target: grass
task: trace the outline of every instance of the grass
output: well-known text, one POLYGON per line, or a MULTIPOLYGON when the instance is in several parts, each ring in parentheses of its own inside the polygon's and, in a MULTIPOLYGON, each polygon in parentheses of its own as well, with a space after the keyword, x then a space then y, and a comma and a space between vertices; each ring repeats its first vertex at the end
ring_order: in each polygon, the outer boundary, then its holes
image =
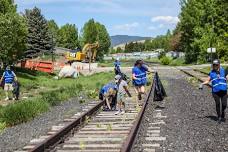
POLYGON ((188 64, 185 64, 185 62, 184 58, 179 58, 175 59, 168 57, 165 56, 161 58, 160 61, 162 65, 178 66, 184 66, 188 64))
POLYGON ((7 126, 11 126, 26 122, 30 120, 44 112, 48 111, 51 106, 57 105, 66 100, 70 98, 75 97, 80 95, 80 93, 84 92, 91 98, 95 98, 98 94, 98 92, 101 86, 113 79, 114 75, 111 73, 102 73, 96 74, 89 76, 82 76, 76 79, 66 79, 56 80, 52 78, 54 77, 43 73, 30 72, 20 71, 16 70, 16 75, 17 73, 19 81, 21 85, 22 94, 26 92, 29 97, 28 99, 19 101, 13 104, 10 104, 4 107, 0 106, 0 130, 7 126))

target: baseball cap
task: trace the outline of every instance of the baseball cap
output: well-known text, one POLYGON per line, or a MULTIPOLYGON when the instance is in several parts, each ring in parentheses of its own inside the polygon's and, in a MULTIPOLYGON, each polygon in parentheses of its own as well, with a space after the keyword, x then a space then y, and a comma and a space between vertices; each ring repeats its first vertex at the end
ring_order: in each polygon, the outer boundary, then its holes
POLYGON ((220 61, 216 59, 216 60, 213 61, 213 65, 219 65, 220 63, 220 61))
POLYGON ((10 70, 10 66, 8 65, 6 68, 6 70, 10 70))
POLYGON ((115 80, 120 80, 121 78, 121 76, 120 75, 116 75, 115 78, 115 80))
POLYGON ((116 75, 115 78, 115 82, 118 82, 121 78, 121 76, 120 75, 116 75))

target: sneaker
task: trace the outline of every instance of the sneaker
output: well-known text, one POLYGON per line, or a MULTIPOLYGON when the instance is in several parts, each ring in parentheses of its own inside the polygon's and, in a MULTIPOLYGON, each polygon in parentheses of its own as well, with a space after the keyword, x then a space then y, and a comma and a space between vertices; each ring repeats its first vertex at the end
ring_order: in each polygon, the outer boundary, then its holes
POLYGON ((221 118, 221 122, 226 122, 226 118, 221 118))
POLYGON ((119 111, 118 111, 114 114, 117 115, 121 113, 120 109, 119 111))
POLYGON ((138 100, 142 100, 142 97, 140 92, 138 95, 138 100))
POLYGON ((221 118, 225 118, 225 111, 222 111, 221 118))
POLYGON ((221 124, 222 119, 219 117, 218 120, 218 124, 221 124))
POLYGON ((5 101, 8 101, 10 99, 7 97, 6 96, 5 101))
POLYGON ((119 114, 125 114, 125 110, 124 110, 119 114))

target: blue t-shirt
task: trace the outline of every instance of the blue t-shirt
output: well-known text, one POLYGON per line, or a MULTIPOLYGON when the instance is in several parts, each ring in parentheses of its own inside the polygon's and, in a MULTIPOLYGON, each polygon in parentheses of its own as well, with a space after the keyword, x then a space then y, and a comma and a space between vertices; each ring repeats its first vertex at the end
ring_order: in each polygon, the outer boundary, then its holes
POLYGON ((133 84, 136 85, 145 85, 147 82, 147 76, 146 71, 147 73, 148 69, 145 65, 145 68, 144 66, 140 67, 135 66, 132 70, 132 74, 134 74, 136 78, 137 79, 133 80, 133 84))
POLYGON ((108 89, 112 89, 111 88, 115 90, 117 89, 117 85, 112 83, 109 83, 105 85, 101 88, 100 93, 104 95, 106 93, 110 90, 108 89))

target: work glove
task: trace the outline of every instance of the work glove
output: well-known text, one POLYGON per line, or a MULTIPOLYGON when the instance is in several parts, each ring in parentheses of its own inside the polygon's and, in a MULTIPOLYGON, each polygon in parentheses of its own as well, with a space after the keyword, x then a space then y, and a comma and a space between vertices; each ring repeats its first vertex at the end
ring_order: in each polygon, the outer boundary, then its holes
POLYGON ((203 83, 199 84, 199 89, 202 90, 203 90, 203 84, 201 84, 203 83))

